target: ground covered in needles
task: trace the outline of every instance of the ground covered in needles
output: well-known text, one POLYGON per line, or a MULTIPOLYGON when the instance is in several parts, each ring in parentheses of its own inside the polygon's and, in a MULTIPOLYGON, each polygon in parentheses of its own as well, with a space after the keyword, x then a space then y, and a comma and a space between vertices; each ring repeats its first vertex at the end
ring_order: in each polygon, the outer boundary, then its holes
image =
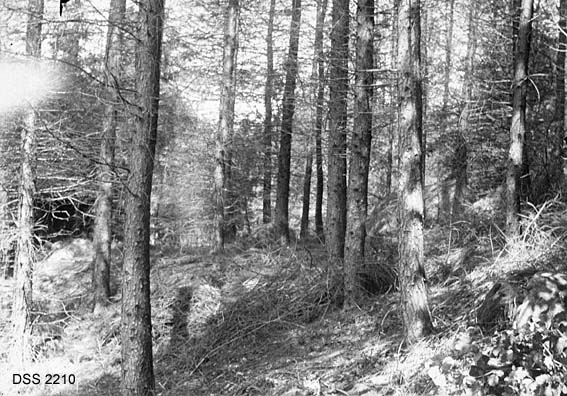
MULTIPOLYGON (((259 234, 248 237, 245 242, 231 245, 223 255, 212 255, 204 250, 181 251, 158 245, 152 252, 152 292, 154 359, 157 395, 166 396, 205 395, 472 395, 567 395, 567 315, 564 308, 567 293, 566 256, 567 208, 561 202, 553 201, 531 209, 523 220, 524 236, 511 241, 503 237, 493 219, 474 214, 457 223, 429 227, 426 232, 427 258, 431 312, 437 332, 414 346, 403 343, 396 285, 382 285, 384 272, 394 273, 394 259, 375 246, 393 236, 371 235, 370 257, 364 267, 376 269, 361 275, 365 286, 355 307, 343 308, 340 269, 328 264, 323 247, 315 241, 282 247, 259 234)), ((119 395, 120 361, 120 297, 118 293, 108 311, 91 314, 89 301, 91 242, 78 239, 58 243, 45 250, 36 271, 35 344, 36 361, 27 368, 28 372, 74 374, 76 383, 56 386, 13 385, 5 354, 1 354, 0 395, 119 395)), ((5 351, 8 337, 9 282, 0 281, 1 332, 0 351, 5 351)), ((115 247, 116 262, 120 262, 120 246, 115 247)))

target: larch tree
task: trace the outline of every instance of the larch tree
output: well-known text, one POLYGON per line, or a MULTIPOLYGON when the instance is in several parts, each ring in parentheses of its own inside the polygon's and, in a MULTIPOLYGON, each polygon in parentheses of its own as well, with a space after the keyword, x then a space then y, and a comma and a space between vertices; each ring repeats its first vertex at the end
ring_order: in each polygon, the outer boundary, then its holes
POLYGON ((468 188, 468 175, 467 171, 468 161, 468 147, 466 137, 470 130, 470 121, 472 108, 473 90, 473 78, 474 66, 477 43, 476 14, 478 9, 472 2, 469 6, 467 51, 465 61, 465 70, 463 78, 462 106, 457 133, 456 149, 453 155, 452 169, 455 180, 455 187, 451 212, 451 216, 453 221, 460 219, 464 209, 464 201, 466 189, 468 188))
POLYGON ((441 108, 442 113, 446 113, 449 104, 450 92, 450 82, 452 65, 453 45, 452 43, 453 39, 454 15, 454 8, 455 0, 448 0, 448 7, 447 26, 445 48, 445 55, 444 76, 443 87, 442 110, 441 108))
MULTIPOLYGON (((442 118, 440 127, 442 131, 450 130, 449 127, 450 114, 448 113, 449 109, 450 89, 453 49, 454 8, 455 0, 448 0, 447 7, 448 7, 447 26, 445 37, 445 60, 443 78, 443 91, 441 112, 442 118)), ((439 163, 438 176, 440 181, 437 214, 437 220, 441 222, 445 222, 448 215, 450 215, 451 207, 449 189, 454 176, 451 172, 447 173, 445 167, 439 163)))
POLYGON ((347 302, 356 299, 356 278, 358 265, 364 261, 366 234, 366 226, 368 207, 368 179, 370 163, 372 128, 373 76, 374 61, 373 57, 374 45, 373 41, 374 27, 374 0, 359 0, 357 6, 357 32, 354 95, 354 124, 351 142, 348 190, 348 214, 345 247, 345 260, 344 264, 345 280, 345 295, 347 302))
POLYGON ((567 125, 566 96, 566 73, 567 31, 567 0, 559 0, 559 7, 558 52, 557 50, 556 61, 555 102, 555 124, 552 131, 550 156, 549 165, 548 186, 554 190, 564 190, 563 155, 563 143, 566 136, 565 129, 567 125))
POLYGON ((286 62, 286 76, 282 102, 282 118, 278 159, 277 193, 276 197, 275 218, 275 224, 277 237, 283 241, 289 244, 289 197, 291 162, 291 150, 293 119, 295 108, 295 92, 298 70, 298 59, 299 39, 301 19, 301 0, 292 0, 292 13, 288 54, 286 62))
POLYGON ((317 178, 316 201, 316 234, 319 235, 323 233, 322 214, 323 183, 323 176, 321 144, 321 135, 323 127, 324 85, 323 32, 325 16, 327 7, 327 0, 317 0, 317 8, 314 46, 314 56, 312 65, 311 78, 312 89, 310 96, 313 103, 311 118, 313 123, 314 141, 314 145, 309 152, 306 160, 303 190, 303 200, 301 221, 300 238, 304 239, 308 237, 311 185, 313 158, 314 154, 316 158, 316 172, 317 178))
POLYGON ((219 119, 216 142, 216 160, 214 173, 215 191, 215 245, 213 249, 216 252, 223 252, 226 232, 228 228, 227 219, 227 204, 229 196, 230 170, 230 153, 234 129, 234 115, 236 80, 236 69, 238 42, 239 19, 240 7, 239 0, 229 0, 225 21, 223 52, 223 64, 221 85, 219 119))
POLYGON ((122 374, 121 388, 122 396, 150 396, 155 394, 155 383, 153 369, 151 310, 150 297, 150 204, 157 133, 160 90, 160 69, 164 16, 164 0, 141 0, 138 9, 139 26, 136 49, 135 72, 136 104, 134 126, 131 136, 129 159, 129 174, 127 182, 125 209, 124 242, 124 258, 122 280, 122 310, 121 314, 122 374))
MULTIPOLYGON (((318 87, 316 107, 315 142, 315 156, 316 178, 316 191, 315 214, 315 233, 320 240, 324 239, 324 234, 323 215, 322 211, 323 207, 324 183, 323 158, 322 145, 322 132, 324 128, 324 107, 325 85, 325 64, 323 47, 320 45, 318 57, 318 87)), ((324 23, 325 14, 326 15, 328 0, 320 0, 320 10, 318 7, 318 23, 320 17, 322 26, 324 23)))
MULTIPOLYGON (((423 3, 420 2, 419 34, 420 50, 420 78, 421 84, 418 84, 418 89, 420 93, 421 100, 420 103, 422 116, 418 118, 418 122, 422 125, 418 129, 421 135, 422 147, 426 148, 427 134, 425 121, 427 118, 428 105, 429 77, 429 62, 430 60, 428 55, 429 51, 430 40, 432 36, 429 31, 430 25, 428 21, 429 17, 429 11, 427 7, 428 2, 424 1, 423 3)), ((426 156, 426 152, 424 148, 421 154, 422 189, 425 190, 426 156)), ((424 220, 427 215, 425 205, 424 208, 424 220)))
MULTIPOLYGON (((386 191, 389 196, 395 188, 393 176, 397 168, 396 153, 396 141, 398 129, 397 102, 394 98, 397 98, 397 76, 395 76, 396 82, 390 85, 388 92, 390 98, 389 115, 389 119, 390 125, 388 129, 388 146, 386 156, 386 191)), ((395 0, 392 9, 392 19, 390 47, 390 59, 391 63, 390 66, 392 70, 396 70, 397 66, 397 47, 398 43, 397 34, 398 29, 397 25, 398 21, 398 15, 399 1, 395 0)))
POLYGON ((332 261, 342 261, 344 257, 344 247, 345 241, 347 205, 346 199, 347 191, 346 179, 347 123, 348 71, 349 47, 349 0, 333 0, 332 15, 331 46, 329 66, 329 89, 330 93, 329 114, 329 127, 327 209, 326 217, 327 229, 326 244, 329 256, 332 261))
POLYGON ((111 0, 110 4, 108 28, 106 42, 106 48, 104 60, 105 68, 104 82, 105 86, 104 122, 101 137, 101 143, 98 167, 98 183, 99 187, 95 207, 96 213, 93 238, 95 254, 93 273, 94 309, 95 313, 107 306, 110 295, 110 279, 112 228, 113 173, 116 138, 116 131, 121 100, 120 94, 122 39, 123 41, 122 24, 125 16, 126 0, 111 0))
POLYGON ((512 110, 508 159, 506 177, 506 231, 508 236, 515 236, 521 232, 519 219, 522 184, 526 183, 521 180, 525 172, 525 160, 526 144, 525 140, 526 130, 526 99, 528 82, 528 70, 529 60, 531 27, 533 15, 533 0, 521 0, 520 15, 517 31, 517 38, 514 51, 514 64, 512 110))
POLYGON ((420 34, 420 0, 400 0, 398 7, 398 115, 399 157, 398 210, 399 214, 398 229, 399 256, 398 269, 402 315, 406 340, 411 343, 432 332, 433 328, 429 308, 427 291, 425 283, 423 227, 424 226, 423 163, 422 108, 420 34))
POLYGON ((272 108, 274 69, 273 54, 273 37, 275 10, 275 0, 270 0, 270 5, 268 19, 268 25, 266 39, 266 52, 267 62, 266 79, 264 97, 265 109, 263 141, 264 148, 263 168, 264 166, 263 179, 263 223, 266 224, 271 221, 271 204, 272 182, 272 141, 273 119, 272 108))
MULTIPOLYGON (((35 172, 37 129, 37 118, 36 109, 32 107, 26 111, 21 127, 21 155, 20 180, 18 202, 19 207, 17 223, 17 240, 15 264, 15 278, 11 320, 14 339, 10 354, 10 359, 13 364, 22 365, 30 361, 32 357, 31 334, 31 325, 32 290, 34 255, 34 218, 35 172)), ((44 9, 44 0, 28 0, 28 17, 26 31, 26 55, 30 58, 29 62, 36 63, 41 56, 42 33, 44 9)))
POLYGON ((307 240, 309 233, 309 212, 310 208, 311 188, 312 173, 313 161, 313 154, 311 150, 307 153, 307 157, 305 161, 305 167, 303 184, 302 207, 302 211, 300 223, 300 240, 307 240))

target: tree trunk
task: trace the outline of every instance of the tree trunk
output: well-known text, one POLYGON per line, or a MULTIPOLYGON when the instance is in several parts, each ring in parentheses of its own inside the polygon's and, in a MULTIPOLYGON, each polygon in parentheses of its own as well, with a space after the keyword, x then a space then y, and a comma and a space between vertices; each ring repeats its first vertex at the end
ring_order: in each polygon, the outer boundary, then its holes
POLYGON ((288 58, 286 64, 286 78, 283 96, 282 107, 282 121, 280 139, 280 144, 278 158, 278 171, 275 222, 277 236, 286 243, 289 243, 289 196, 290 174, 291 150, 293 116, 295 109, 295 91, 298 68, 298 54, 301 14, 301 0, 292 0, 292 17, 290 29, 290 36, 288 58))
MULTIPOLYGON (((396 154, 396 140, 398 129, 397 104, 395 99, 397 94, 397 87, 398 83, 397 78, 397 74, 394 74, 392 83, 389 88, 390 101, 389 112, 389 119, 390 125, 388 129, 389 139, 387 153, 386 186, 388 195, 390 195, 395 188, 395 181, 394 174, 398 168, 398 163, 396 154)), ((398 40, 397 36, 398 30, 398 18, 399 0, 393 1, 392 13, 391 46, 391 69, 396 71, 397 65, 397 52, 398 40)))
MULTIPOLYGON (((36 131, 36 114, 34 109, 30 108, 27 112, 21 130, 21 161, 19 194, 18 231, 16 253, 14 291, 11 319, 14 339, 10 353, 10 361, 18 367, 22 367, 32 359, 31 332, 32 285, 33 275, 34 250, 33 241, 34 236, 33 231, 34 226, 33 205, 35 190, 36 131)), ((28 17, 26 35, 26 53, 33 61, 41 58, 42 28, 43 24, 44 0, 28 0, 28 17)))
POLYGON ((567 114, 565 104, 566 90, 566 72, 565 74, 567 43, 567 0, 560 0, 559 5, 559 20, 558 47, 556 63, 556 86, 555 121, 554 122, 550 144, 551 144, 548 183, 549 191, 562 191, 564 182, 563 165, 563 143, 565 136, 565 128, 567 124, 566 120, 567 114))
POLYGON ((304 241, 308 238, 309 218, 310 201, 311 183, 312 174, 313 156, 310 151, 306 160, 304 177, 303 190, 302 213, 300 225, 300 240, 304 241))
MULTIPOLYGON (((304 239, 308 237, 308 233, 310 202, 311 182, 313 159, 313 155, 322 162, 322 158, 316 156, 321 155, 320 144, 323 116, 324 87, 323 36, 324 22, 327 4, 327 0, 317 0, 317 10, 314 45, 314 55, 311 75, 312 91, 310 95, 313 105, 313 111, 310 118, 313 120, 313 125, 315 145, 309 152, 306 161, 303 191, 303 201, 301 223, 300 238, 304 239)), ((322 210, 322 186, 321 188, 321 202, 316 201, 316 209, 322 210)), ((319 213, 320 228, 322 233, 322 212, 319 213)), ((317 212, 316 215, 316 233, 318 229, 317 226, 317 212)), ((322 172, 322 163, 321 165, 321 174, 322 172)), ((319 173, 317 173, 318 177, 319 182, 319 173)))
POLYGON ((423 235, 424 211, 423 180, 423 144, 421 128, 422 124, 421 87, 420 28, 420 0, 400 0, 398 19, 399 106, 399 130, 400 174, 398 194, 399 226, 399 262, 398 267, 401 296, 401 308, 406 339, 411 343, 432 332, 432 326, 425 283, 423 235))
POLYGON ((318 44, 316 34, 316 43, 315 48, 317 52, 318 69, 318 73, 315 126, 315 150, 316 172, 317 179, 316 186, 315 221, 315 233, 320 240, 324 240, 324 233, 322 209, 323 205, 324 183, 322 143, 322 132, 324 125, 324 105, 325 83, 325 67, 323 45, 322 46, 323 36, 323 29, 327 8, 328 0, 318 0, 317 26, 320 26, 320 41, 318 44))
POLYGON ((370 160, 372 132, 372 111, 371 104, 373 100, 373 70, 374 66, 373 51, 374 17, 374 0, 359 0, 357 6, 357 30, 356 61, 354 117, 354 125, 351 143, 349 180, 348 189, 348 216, 345 249, 345 261, 344 265, 345 281, 345 295, 347 303, 356 299, 356 280, 357 268, 364 261, 365 251, 366 225, 368 206, 368 179, 370 160))
POLYGON ((456 144, 456 149, 453 159, 453 172, 455 179, 455 188, 451 213, 452 221, 459 220, 464 210, 464 200, 465 192, 468 187, 468 176, 467 172, 468 160, 468 147, 466 139, 470 129, 470 119, 473 82, 474 61, 477 43, 476 33, 476 12, 477 8, 472 2, 469 6, 469 15, 467 51, 466 55, 463 92, 463 105, 460 118, 456 144))
POLYGON ((20 140, 20 131, 12 126, 13 122, 8 122, 7 117, 3 117, 0 121, 0 125, 3 135, 0 141, 0 244, 0 279, 7 279, 13 277, 15 246, 17 242, 17 225, 13 218, 13 206, 8 192, 12 183, 13 172, 10 166, 14 159, 12 154, 14 145, 20 140))
POLYGON ((513 90, 513 111, 510 132, 510 146, 508 160, 506 182, 507 186, 506 203, 506 228, 508 236, 518 235, 520 231, 519 217, 520 207, 521 183, 525 183, 521 179, 525 170, 525 142, 526 122, 525 118, 526 108, 526 97, 528 81, 528 64, 529 60, 531 27, 533 12, 533 0, 522 0, 520 17, 518 29, 517 42, 515 50, 513 90))
POLYGON ((120 101, 120 97, 118 84, 121 80, 121 68, 122 34, 121 27, 125 14, 126 0, 111 0, 110 6, 105 58, 105 87, 106 91, 105 116, 101 142, 100 157, 98 168, 98 177, 99 189, 95 207, 96 215, 94 227, 94 240, 95 256, 93 272, 94 309, 95 313, 107 306, 110 295, 110 270, 111 262, 112 222, 113 172, 115 146, 116 142, 116 128, 120 101))
POLYGON ((349 37, 349 0, 333 0, 331 40, 330 69, 330 75, 329 132, 328 165, 327 214, 327 234, 326 243, 330 259, 341 262, 344 257, 344 248, 346 228, 346 196, 347 192, 346 181, 347 119, 349 37))
POLYGON ((267 70, 264 99, 265 103, 264 136, 264 156, 263 165, 264 169, 263 180, 263 223, 266 224, 271 221, 271 207, 272 173, 272 124, 273 120, 272 111, 273 85, 274 68, 273 63, 273 30, 275 11, 275 0, 270 0, 270 4, 268 25, 268 29, 266 39, 267 48, 266 52, 267 58, 267 70))
POLYGON ((454 4, 455 0, 448 0, 448 13, 446 38, 445 55, 445 59, 444 80, 442 108, 441 112, 443 117, 447 117, 447 111, 450 94, 450 81, 452 62, 452 42, 453 36, 454 14, 454 4))
POLYGON ((213 249, 216 252, 223 252, 225 243, 225 233, 228 227, 226 206, 229 195, 230 154, 234 125, 235 82, 236 60, 238 43, 239 7, 239 0, 229 0, 225 23, 223 66, 220 100, 220 110, 216 146, 216 164, 214 173, 215 187, 215 245, 213 249))
POLYGON ((160 66, 164 11, 164 0, 142 0, 139 5, 139 23, 138 40, 136 52, 136 102, 139 107, 136 113, 135 128, 131 137, 131 143, 125 214, 124 262, 123 267, 121 332, 122 344, 122 396, 149 396, 155 394, 155 384, 153 370, 151 311, 150 296, 150 203, 158 121, 160 86, 160 66))
MULTIPOLYGON (((421 135, 420 139, 423 147, 425 149, 427 137, 427 126, 426 122, 427 118, 428 102, 429 61, 428 55, 430 35, 428 29, 429 25, 428 20, 429 16, 429 12, 426 6, 427 4, 425 0, 422 4, 420 1, 420 21, 419 32, 420 37, 419 41, 420 51, 420 79, 421 83, 416 88, 419 92, 417 93, 420 97, 419 103, 421 115, 418 120, 421 125, 418 129, 421 135)), ((425 191, 426 163, 426 152, 423 148, 421 155, 422 190, 425 191)), ((426 206, 424 206, 424 222, 427 215, 426 210, 426 206)))

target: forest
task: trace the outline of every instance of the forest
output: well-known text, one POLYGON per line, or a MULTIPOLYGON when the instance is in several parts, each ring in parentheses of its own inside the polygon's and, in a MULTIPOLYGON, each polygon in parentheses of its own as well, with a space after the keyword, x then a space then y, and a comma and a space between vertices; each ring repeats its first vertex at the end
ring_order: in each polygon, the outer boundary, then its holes
POLYGON ((154 396, 217 395, 329 396, 426 395, 567 395, 567 181, 565 177, 567 154, 567 0, 265 0, 0 0, 0 396, 154 396))

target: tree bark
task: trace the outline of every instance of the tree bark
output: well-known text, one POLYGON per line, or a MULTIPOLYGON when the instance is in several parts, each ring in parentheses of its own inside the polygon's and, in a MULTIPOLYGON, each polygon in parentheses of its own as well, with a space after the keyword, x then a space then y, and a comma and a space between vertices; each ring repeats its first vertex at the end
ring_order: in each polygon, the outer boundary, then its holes
POLYGON ((139 4, 139 29, 135 68, 136 74, 137 109, 134 130, 131 137, 131 143, 125 214, 124 262, 123 267, 121 332, 122 346, 122 380, 121 384, 122 396, 149 396, 155 394, 155 384, 153 370, 151 311, 150 296, 150 203, 159 111, 161 47, 163 31, 164 0, 142 0, 139 4))
POLYGON ((301 220, 300 225, 300 240, 305 241, 308 237, 310 201, 311 185, 312 172, 313 162, 313 155, 310 151, 306 160, 304 176, 303 189, 302 212, 301 220))
POLYGON ((565 136, 565 132, 567 113, 565 105, 566 89, 566 75, 567 27, 567 0, 560 0, 559 5, 559 20, 558 47, 556 63, 556 80, 555 87, 556 89, 555 118, 550 144, 551 144, 548 183, 549 191, 562 191, 564 182, 563 163, 563 144, 565 136))
POLYGON ((371 104, 373 100, 373 71, 374 65, 373 52, 374 16, 374 0, 359 0, 357 7, 357 27, 355 92, 354 115, 354 125, 351 143, 349 180, 348 189, 348 213, 346 238, 344 271, 345 275, 345 295, 347 303, 356 299, 356 280, 357 268, 364 260, 365 254, 366 224, 368 208, 368 178, 370 162, 372 131, 372 111, 371 104))
POLYGON ((454 14, 454 4, 455 0, 448 0, 448 11, 446 39, 445 54, 444 84, 443 89, 442 116, 446 117, 450 94, 450 80, 452 64, 452 52, 453 48, 452 43, 453 36, 454 14))
POLYGON ((324 240, 324 231, 322 209, 323 205, 324 183, 323 158, 322 147, 322 132, 324 125, 324 106, 325 84, 325 68, 324 53, 322 44, 323 38, 323 28, 328 4, 328 0, 318 0, 317 26, 321 26, 320 33, 320 45, 315 47, 318 51, 317 59, 318 61, 318 82, 316 105, 315 132, 315 151, 316 173, 317 180, 316 185, 315 222, 315 233, 320 240, 324 240))
POLYGON ((282 121, 280 137, 280 144, 278 158, 278 168, 275 222, 277 237, 286 243, 289 243, 289 196, 290 174, 291 150, 293 117, 295 109, 295 90, 298 71, 298 52, 301 17, 301 0, 292 0, 292 17, 290 29, 290 33, 289 50, 286 65, 286 79, 284 89, 282 104, 282 121))
POLYGON ((400 175, 398 193, 399 227, 399 259, 398 268, 401 296, 401 306, 405 335, 408 342, 412 343, 433 331, 429 308, 427 292, 425 285, 423 226, 424 222, 423 162, 422 111, 420 35, 420 0, 400 0, 398 15, 398 47, 399 83, 399 106, 398 110, 399 128, 400 175))
POLYGON ((100 157, 98 167, 98 179, 99 189, 95 207, 96 216, 94 227, 94 240, 95 256, 93 272, 94 309, 95 313, 107 306, 110 295, 110 279, 112 228, 113 169, 116 140, 116 130, 120 100, 119 85, 121 78, 121 70, 122 34, 121 25, 124 19, 126 6, 126 0, 111 0, 110 5, 105 58, 105 116, 101 142, 100 157))
POLYGON ((349 44, 349 0, 333 0, 331 40, 330 73, 329 134, 328 163, 327 216, 327 233, 326 244, 329 256, 332 261, 342 262, 344 255, 344 250, 346 227, 346 196, 347 192, 346 179, 347 118, 348 72, 349 44))
MULTIPOLYGON (((393 81, 389 88, 390 101, 389 112, 389 117, 390 125, 388 129, 389 137, 387 153, 387 167, 386 182, 387 194, 390 195, 396 188, 394 174, 398 168, 396 149, 396 140, 398 129, 397 104, 395 99, 397 95, 398 75, 394 74, 392 79, 393 81)), ((399 0, 394 0, 392 8, 391 47, 391 70, 397 70, 397 56, 398 40, 397 36, 398 30, 398 20, 399 0)))
POLYGON ((507 235, 511 237, 520 233, 520 225, 519 221, 520 207, 521 185, 526 183, 521 180, 525 172, 525 155, 526 149, 525 145, 526 121, 526 99, 528 80, 528 69, 530 46, 531 24, 533 13, 533 0, 522 0, 519 24, 518 26, 517 43, 515 50, 513 86, 513 110, 510 131, 510 145, 508 157, 506 184, 507 191, 506 198, 506 225, 507 235))
POLYGON ((265 107, 264 130, 264 154, 263 165, 264 169, 263 180, 263 223, 266 224, 271 221, 271 202, 272 180, 272 126, 273 120, 272 109, 273 87, 274 66, 273 65, 273 30, 275 11, 275 0, 270 0, 268 27, 266 39, 267 49, 266 48, 267 64, 266 80, 264 97, 265 107))
MULTIPOLYGON (((22 367, 32 359, 31 330, 32 287, 33 277, 34 251, 33 241, 34 237, 33 230, 34 226, 33 205, 35 190, 36 132, 36 111, 33 107, 27 111, 21 130, 21 160, 19 193, 18 230, 16 252, 14 289, 11 319, 14 339, 10 353, 10 361, 17 367, 22 367)), ((44 0, 28 0, 28 17, 26 35, 26 53, 34 63, 41 57, 41 51, 44 4, 44 0)))
MULTIPOLYGON (((454 21, 454 0, 448 0, 448 22, 445 40, 445 63, 443 87, 443 93, 441 113, 442 113, 441 130, 445 131, 449 128, 448 121, 449 117, 448 110, 450 91, 450 84, 452 57, 452 45, 454 21)), ((439 161, 438 169, 439 191, 438 196, 437 221, 444 223, 450 214, 451 209, 450 204, 449 188, 454 174, 447 174, 447 171, 443 165, 442 161, 439 161)))
POLYGON ((215 245, 213 250, 218 253, 224 251, 225 234, 228 227, 226 206, 229 195, 230 155, 234 125, 234 118, 236 62, 238 43, 239 15, 240 9, 239 0, 229 0, 225 23, 223 65, 223 70, 221 87, 219 121, 216 145, 216 164, 214 173, 215 187, 215 245))
MULTIPOLYGON (((429 59, 428 55, 430 35, 428 30, 429 26, 428 20, 429 14, 425 0, 422 4, 420 1, 420 14, 419 33, 420 37, 419 41, 420 49, 420 78, 421 84, 418 84, 418 94, 421 99, 418 103, 421 109, 421 116, 418 121, 422 125, 418 128, 421 135, 422 148, 426 147, 427 133, 427 125, 425 121, 427 120, 428 100, 429 63, 429 59)), ((426 163, 426 152, 424 148, 421 153, 422 190, 425 191, 426 163)), ((424 206, 424 222, 427 215, 426 210, 426 206, 424 206)))

